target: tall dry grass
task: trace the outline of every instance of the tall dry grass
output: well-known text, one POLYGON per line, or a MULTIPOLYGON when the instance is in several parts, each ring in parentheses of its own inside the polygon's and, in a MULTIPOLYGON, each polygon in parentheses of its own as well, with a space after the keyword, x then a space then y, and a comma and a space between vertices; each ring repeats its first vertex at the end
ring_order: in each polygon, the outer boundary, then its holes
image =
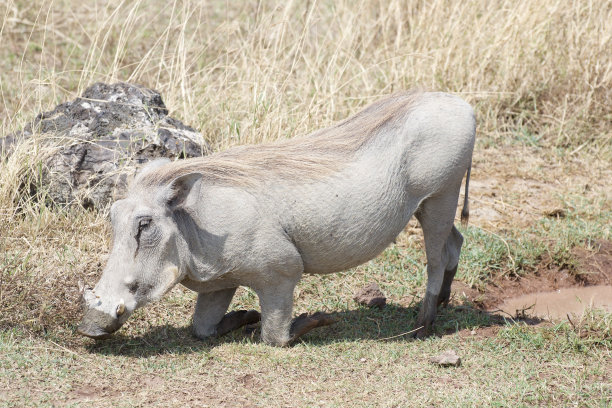
POLYGON ((128 1, 88 2, 10 1, 1 4, 0 46, 2 134, 15 130, 38 112, 77 95, 95 81, 126 81, 140 83, 160 90, 172 112, 202 131, 216 148, 295 136, 343 117, 380 95, 415 86, 458 93, 478 107, 481 133, 501 140, 522 129, 544 139, 551 146, 577 146, 590 141, 596 150, 610 141, 612 86, 612 0, 429 1, 321 0, 275 2, 255 1, 128 1))
MULTIPOLYGON (((612 0, 472 0, 412 0, 204 1, 116 0, 75 2, 68 0, 5 0, 0 3, 0 137, 18 130, 38 113, 73 98, 94 82, 131 81, 160 90, 172 114, 200 130, 216 149, 295 136, 326 125, 349 114, 384 94, 414 87, 458 93, 475 106, 479 117, 479 142, 482 146, 526 139, 538 146, 560 148, 560 152, 609 156, 612 132, 612 0)), ((17 155, 0 163, 0 266, 2 270, 0 301, 3 325, 26 321, 51 322, 62 318, 61 303, 71 298, 58 282, 72 287, 84 269, 94 274, 106 246, 107 227, 96 214, 65 215, 32 205, 21 215, 15 216, 15 194, 24 174, 35 178, 39 162, 36 140, 20 147, 17 155), (25 299, 35 299, 30 307, 14 307, 25 299)))

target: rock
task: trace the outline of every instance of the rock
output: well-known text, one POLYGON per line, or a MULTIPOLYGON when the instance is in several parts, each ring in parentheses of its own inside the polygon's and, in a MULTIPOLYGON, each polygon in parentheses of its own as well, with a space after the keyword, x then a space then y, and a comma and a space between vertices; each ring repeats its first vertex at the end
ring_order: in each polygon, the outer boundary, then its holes
POLYGON ((561 208, 555 208, 553 209, 549 209, 544 211, 544 215, 545 215, 552 218, 557 218, 557 219, 561 218, 565 218, 567 214, 565 209, 561 208))
POLYGON ((376 306, 382 308, 386 303, 386 298, 376 283, 370 283, 355 293, 353 299, 357 302, 366 306, 371 307, 376 306))
MULTIPOLYGON (((124 83, 109 84, 97 83, 85 90, 82 96, 72 101, 60 104, 54 110, 40 114, 20 132, 10 135, 0 140, 0 150, 11 155, 18 141, 36 135, 41 138, 39 143, 47 152, 41 176, 46 195, 52 203, 64 206, 75 204, 88 208, 102 208, 125 192, 129 177, 133 175, 137 167, 152 159, 166 157, 173 159, 201 156, 210 152, 210 148, 200 133, 169 115, 159 92, 140 86, 124 83)), ((24 191, 36 194, 36 186, 24 186, 24 191)))
POLYGON ((442 366, 453 366, 457 367, 461 365, 461 359, 454 350, 448 350, 430 359, 430 362, 442 366))

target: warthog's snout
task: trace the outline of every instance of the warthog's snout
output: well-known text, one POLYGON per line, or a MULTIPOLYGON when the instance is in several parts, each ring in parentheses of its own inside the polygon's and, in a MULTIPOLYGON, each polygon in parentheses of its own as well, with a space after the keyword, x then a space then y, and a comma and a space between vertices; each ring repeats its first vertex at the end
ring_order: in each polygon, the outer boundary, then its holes
POLYGON ((89 309, 86 313, 82 321, 78 327, 77 332, 82 335, 95 339, 105 339, 110 337, 112 333, 118 330, 122 324, 119 319, 101 311, 94 309, 89 309))

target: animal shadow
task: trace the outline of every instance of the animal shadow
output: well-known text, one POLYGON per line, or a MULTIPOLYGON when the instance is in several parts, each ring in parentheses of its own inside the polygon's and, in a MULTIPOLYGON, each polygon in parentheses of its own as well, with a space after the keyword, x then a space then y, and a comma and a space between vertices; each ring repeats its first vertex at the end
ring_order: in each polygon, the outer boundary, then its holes
MULTIPOLYGON (((414 341, 413 337, 419 305, 411 305, 407 307, 395 304, 388 304, 381 308, 358 307, 354 309, 329 313, 337 322, 331 325, 315 329, 298 339, 296 344, 305 343, 312 345, 323 345, 346 341, 372 340, 400 342, 414 341)), ((205 340, 197 339, 193 334, 191 326, 176 327, 169 325, 161 325, 153 328, 140 336, 129 336, 119 333, 109 340, 96 342, 87 346, 89 351, 97 354, 142 357, 163 354, 190 354, 195 352, 208 351, 220 344, 232 343, 256 343, 260 342, 258 330, 239 329, 224 336, 205 340)), ((482 310, 470 305, 439 307, 433 337, 440 337, 457 333, 467 329, 502 326, 513 320, 482 310)), ((541 323, 539 319, 521 320, 531 325, 541 323)))

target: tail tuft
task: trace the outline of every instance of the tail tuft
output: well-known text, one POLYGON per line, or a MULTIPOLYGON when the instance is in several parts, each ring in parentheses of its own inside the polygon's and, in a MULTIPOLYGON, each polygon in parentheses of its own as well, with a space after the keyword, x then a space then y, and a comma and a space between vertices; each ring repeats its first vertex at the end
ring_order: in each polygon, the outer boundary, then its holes
POLYGON ((461 224, 464 228, 465 227, 468 225, 469 219, 469 207, 468 205, 464 205, 464 206, 461 213, 461 224))

